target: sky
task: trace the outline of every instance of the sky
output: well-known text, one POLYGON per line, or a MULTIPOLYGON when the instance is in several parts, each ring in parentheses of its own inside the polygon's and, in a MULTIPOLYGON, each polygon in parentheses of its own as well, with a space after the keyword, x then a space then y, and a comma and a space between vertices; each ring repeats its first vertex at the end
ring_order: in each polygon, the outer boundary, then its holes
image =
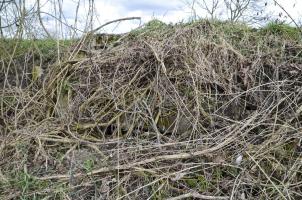
MULTIPOLYGON (((109 32, 115 32, 119 33, 126 32, 138 27, 144 23, 156 18, 163 21, 167 23, 175 23, 185 19, 188 19, 190 15, 190 10, 186 8, 184 1, 180 0, 95 0, 95 19, 94 28, 95 28, 109 21, 121 18, 130 17, 141 17, 141 20, 124 21, 120 23, 113 24, 107 27, 102 31, 109 32)), ((77 2, 74 0, 64 0, 62 5, 62 9, 67 23, 73 25, 76 11, 77 7, 77 2)), ((89 10, 87 0, 81 0, 80 5, 78 27, 84 28, 79 25, 83 25, 86 21, 87 17, 86 19, 88 8, 89 10)), ((44 19, 47 19, 47 26, 50 28, 55 26, 54 21, 50 16, 44 15, 44 19)), ((53 11, 53 7, 49 4, 44 4, 42 10, 46 12, 53 11)))
MULTIPOLYGON (((192 16, 192 9, 190 9, 190 2, 193 0, 94 0, 95 4, 94 10, 95 16, 93 26, 95 28, 109 21, 116 19, 127 17, 141 17, 141 20, 136 20, 126 21, 106 27, 102 32, 107 32, 120 33, 127 32, 137 27, 146 22, 156 18, 167 23, 175 23, 180 21, 187 20, 192 16)), ((42 10, 43 12, 52 14, 58 16, 55 11, 58 10, 58 2, 62 2, 62 9, 64 16, 64 22, 75 27, 75 19, 78 2, 80 3, 79 8, 77 26, 79 29, 83 29, 87 17, 87 13, 89 9, 88 0, 41 0, 42 10)), ((297 20, 299 20, 302 15, 302 0, 277 0, 279 4, 283 6, 291 16, 297 20)), ((52 32, 59 30, 55 19, 47 14, 43 14, 42 16, 47 28, 52 32)), ((278 7, 270 3, 266 10, 273 11, 276 15, 283 11, 278 7)), ((205 18, 205 12, 199 6, 195 7, 197 15, 205 18)), ((267 0, 258 0, 260 5, 264 5, 267 0)), ((29 6, 34 4, 35 0, 29 0, 29 6)), ((211 2, 213 0, 204 0, 207 2, 211 2)))

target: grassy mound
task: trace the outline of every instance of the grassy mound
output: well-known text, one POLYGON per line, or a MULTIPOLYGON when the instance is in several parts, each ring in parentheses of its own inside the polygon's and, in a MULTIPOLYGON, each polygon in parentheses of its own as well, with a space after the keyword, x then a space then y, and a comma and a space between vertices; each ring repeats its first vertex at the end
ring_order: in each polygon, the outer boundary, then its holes
POLYGON ((299 199, 302 195, 301 187, 302 171, 301 153, 302 85, 302 49, 301 42, 293 31, 272 31, 280 29, 270 26, 258 31, 241 24, 231 24, 224 22, 199 21, 189 24, 168 25, 157 22, 151 23, 120 38, 118 45, 91 52, 84 57, 78 55, 78 48, 62 62, 53 65, 42 80, 38 80, 22 89, 12 86, 3 88, 1 97, 0 135, 2 139, 0 155, 0 199, 165 199, 173 197, 177 199, 191 198, 212 199, 299 199))

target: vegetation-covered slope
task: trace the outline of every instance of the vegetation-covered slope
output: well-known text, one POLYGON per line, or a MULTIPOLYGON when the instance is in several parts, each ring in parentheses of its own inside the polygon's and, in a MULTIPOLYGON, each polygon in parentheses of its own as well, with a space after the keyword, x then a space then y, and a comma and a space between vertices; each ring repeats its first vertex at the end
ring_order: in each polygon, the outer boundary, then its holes
POLYGON ((301 158, 302 114, 302 45, 299 30, 285 25, 271 24, 261 29, 254 29, 241 24, 232 24, 225 22, 200 21, 188 24, 167 25, 153 20, 144 27, 121 37, 116 44, 100 50, 88 52, 86 56, 79 55, 80 45, 75 47, 60 61, 49 67, 45 75, 22 88, 8 83, 2 90, 0 98, 1 107, 0 128, 2 141, 0 155, 0 199, 43 199, 165 199, 174 197, 185 198, 218 199, 301 199, 302 162, 301 158))

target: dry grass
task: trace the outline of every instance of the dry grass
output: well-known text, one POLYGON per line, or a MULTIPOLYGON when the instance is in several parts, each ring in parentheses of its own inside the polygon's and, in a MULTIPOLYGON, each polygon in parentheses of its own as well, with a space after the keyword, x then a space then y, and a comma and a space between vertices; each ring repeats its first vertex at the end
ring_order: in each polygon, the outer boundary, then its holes
POLYGON ((1 133, 0 156, 0 199, 7 199, 199 199, 300 199, 302 195, 301 125, 302 101, 302 49, 301 42, 282 35, 252 30, 245 26, 203 21, 189 25, 160 26, 155 29, 141 29, 122 38, 117 46, 113 45, 106 49, 90 53, 85 57, 78 57, 78 51, 73 51, 66 59, 51 66, 43 78, 22 87, 7 82, 1 93, 1 103, 0 128, 1 133), (237 158, 242 155, 242 162, 237 158))

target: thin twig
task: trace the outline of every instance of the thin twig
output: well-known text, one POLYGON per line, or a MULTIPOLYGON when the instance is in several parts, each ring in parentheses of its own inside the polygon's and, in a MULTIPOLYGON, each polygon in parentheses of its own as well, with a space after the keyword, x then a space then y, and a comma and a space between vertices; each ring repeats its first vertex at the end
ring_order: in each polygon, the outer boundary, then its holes
POLYGON ((167 200, 178 200, 192 198, 208 200, 225 200, 230 198, 227 196, 215 196, 203 195, 196 192, 189 192, 191 193, 184 194, 179 196, 166 199, 167 200))
POLYGON ((302 31, 300 27, 296 21, 289 13, 281 4, 279 4, 277 0, 273 0, 276 5, 278 5, 279 8, 286 13, 287 17, 288 16, 298 29, 302 37, 302 31))
MULTIPOLYGON (((159 156, 151 158, 137 162, 133 162, 129 164, 122 165, 110 167, 105 167, 95 170, 91 171, 93 172, 88 173, 88 175, 92 175, 102 173, 119 170, 124 170, 136 167, 150 163, 154 162, 174 160, 191 158, 211 153, 218 150, 234 141, 234 136, 229 135, 226 140, 211 148, 190 153, 184 153, 168 155, 159 156)), ((62 179, 68 179, 70 175, 66 174, 61 174, 63 175, 59 175, 40 177, 36 177, 36 179, 41 180, 62 179)), ((83 173, 79 173, 74 175, 74 177, 80 177, 84 175, 83 173)))
POLYGON ((122 18, 110 21, 96 28, 88 33, 89 34, 94 34, 94 33, 108 25, 112 24, 113 23, 124 21, 133 20, 141 20, 141 17, 125 17, 127 18, 122 18))

